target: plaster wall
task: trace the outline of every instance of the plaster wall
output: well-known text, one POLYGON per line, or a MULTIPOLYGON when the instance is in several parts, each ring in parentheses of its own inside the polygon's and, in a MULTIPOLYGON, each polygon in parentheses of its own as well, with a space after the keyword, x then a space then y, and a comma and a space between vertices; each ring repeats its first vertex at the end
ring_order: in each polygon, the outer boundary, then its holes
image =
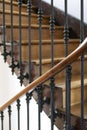
MULTIPOLYGON (((68 14, 71 14, 69 15, 76 17, 74 18, 80 19, 80 10, 81 2, 80 4, 81 0, 67 0, 68 6, 67 4, 68 8, 68 14)), ((63 11, 64 11, 64 7, 65 9, 64 4, 64 0, 54 0, 54 6, 59 9, 63 11)), ((87 0, 84 0, 84 22, 87 23, 87 11, 86 7, 87 3, 87 0)), ((51 0, 42 0, 44 1, 50 4, 51 4, 51 0)))
MULTIPOLYGON (((1 106, 14 96, 20 91, 24 89, 24 86, 21 87, 20 84, 19 79, 18 81, 16 74, 12 75, 11 70, 6 62, 5 64, 3 58, 0 53, 0 106, 1 106)), ((30 102, 30 130, 38 130, 38 106, 35 100, 33 98, 30 102)), ((26 96, 23 96, 21 99, 20 116, 21 116, 20 123, 21 124, 20 129, 23 130, 27 130, 27 119, 26 102, 26 96)), ((18 130, 17 123, 18 122, 17 119, 17 103, 13 103, 12 106, 11 118, 12 120, 12 130, 18 130)), ((49 118, 48 118, 44 112, 42 112, 41 115, 41 130, 47 129, 51 129, 50 126, 51 128, 51 123, 49 118)), ((9 130, 9 125, 8 127, 9 122, 7 121, 9 121, 8 116, 8 109, 5 109, 4 114, 4 128, 5 130, 9 130)), ((55 126, 54 129, 54 130, 58 130, 55 126)), ((0 122, 0 127, 1 125, 1 120, 0 122)), ((1 126, 0 129, 1 130, 1 126)))

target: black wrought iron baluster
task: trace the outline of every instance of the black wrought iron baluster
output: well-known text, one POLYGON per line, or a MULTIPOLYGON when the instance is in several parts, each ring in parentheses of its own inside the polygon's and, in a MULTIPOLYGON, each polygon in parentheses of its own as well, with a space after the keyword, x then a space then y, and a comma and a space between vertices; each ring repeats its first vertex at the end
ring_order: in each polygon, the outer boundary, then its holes
POLYGON ((20 130, 20 109, 21 103, 20 105, 20 100, 18 98, 17 102, 17 106, 18 114, 17 112, 18 116, 18 130, 20 130))
MULTIPOLYGON (((85 54, 81 55, 81 130, 84 130, 84 55, 85 54)), ((84 39, 84 0, 81 0, 81 4, 80 2, 81 6, 81 17, 80 30, 80 42, 82 43, 84 39)))
POLYGON ((29 84, 32 80, 31 67, 31 19, 32 5, 31 0, 28 0, 27 6, 28 14, 28 53, 29 57, 28 55, 29 59, 29 84))
POLYGON ((11 106, 8 106, 8 110, 9 120, 9 130, 11 130, 11 114, 12 110, 11 112, 11 106))
POLYGON ((13 39, 13 0, 11 0, 10 6, 11 12, 11 57, 12 57, 11 61, 12 73, 13 75, 14 73, 14 62, 13 49, 14 44, 13 39))
POLYGON ((7 55, 6 54, 6 38, 5 40, 6 36, 6 32, 5 34, 6 30, 5 19, 5 1, 4 0, 2 1, 3 13, 3 35, 2 33, 3 37, 2 41, 3 39, 2 44, 4 48, 3 50, 5 51, 3 53, 4 57, 4 61, 6 62, 7 57, 6 59, 7 55))
POLYGON ((30 123, 29 120, 29 112, 30 108, 29 110, 29 105, 32 95, 32 93, 26 93, 26 97, 27 109, 27 130, 29 130, 30 123))
POLYGON ((71 105, 70 107, 71 103, 71 69, 72 69, 71 65, 68 65, 66 69, 66 74, 67 72, 66 77, 67 75, 66 80, 66 115, 67 113, 66 117, 66 121, 65 126, 66 130, 70 130, 71 128, 71 113, 70 115, 71 111, 71 105))
POLYGON ((20 51, 20 64, 19 62, 20 66, 20 76, 19 77, 21 85, 22 85, 23 81, 22 67, 22 17, 21 12, 22 4, 22 0, 18 0, 19 14, 19 38, 20 48, 19 53, 20 51))
POLYGON ((1 111, 1 130, 4 130, 4 120, 3 122, 4 118, 4 113, 5 112, 1 111))
POLYGON ((41 118, 42 106, 42 95, 41 86, 38 86, 38 130, 41 130, 41 118))
MULTIPOLYGON (((66 130, 70 130, 71 128, 71 114, 70 116, 71 106, 70 108, 71 103, 70 99, 71 95, 70 96, 71 92, 71 67, 69 64, 66 68, 66 113, 65 128, 66 130)), ((64 33, 64 37, 65 51, 65 56, 68 56, 68 50, 69 38, 69 34, 68 19, 68 10, 67 12, 68 9, 67 4, 67 0, 65 0, 65 20, 64 33)))
POLYGON ((51 87, 51 105, 50 103, 51 107, 51 130, 54 130, 54 121, 55 123, 54 111, 55 107, 54 109, 54 89, 55 85, 54 76, 53 78, 52 76, 50 85, 51 87))
MULTIPOLYGON (((41 0, 39 0, 38 3, 39 6, 38 11, 38 17, 39 31, 39 61, 40 63, 39 68, 39 74, 41 77, 42 73, 42 13, 43 15, 42 8, 42 4, 41 0)), ((41 119, 42 105, 42 85, 39 85, 38 88, 38 92, 37 90, 38 94, 38 130, 41 130, 41 119)))
POLYGON ((81 16, 80 29, 80 42, 82 43, 84 39, 84 0, 81 0, 81 16))
POLYGON ((67 4, 67 0, 65 0, 65 19, 64 32, 64 38, 65 50, 65 56, 68 56, 68 50, 69 38, 69 33, 68 20, 68 15, 67 8, 68 10, 67 4))
POLYGON ((40 66, 39 75, 42 75, 42 13, 43 15, 42 8, 42 4, 41 0, 39 0, 39 5, 38 14, 39 28, 39 46, 40 50, 39 48, 39 54, 40 66))
MULTIPOLYGON (((54 36, 55 24, 54 13, 54 9, 53 5, 54 3, 53 2, 55 1, 51 0, 51 11, 50 24, 51 38, 51 67, 55 66, 54 65, 54 36)), ((51 91, 51 130, 55 129, 54 128, 54 93, 55 81, 54 77, 51 77, 50 81, 51 91)))
POLYGON ((41 90, 42 85, 40 85, 37 87, 38 99, 38 130, 41 130, 41 114, 43 106, 42 95, 42 88, 41 90))
MULTIPOLYGON (((13 62, 13 5, 12 0, 11 1, 10 5, 11 13, 11 35, 10 33, 11 39, 11 51, 9 52, 7 52, 6 47, 6 42, 5 44, 6 40, 5 37, 6 39, 6 35, 5 30, 6 32, 5 25, 5 4, 4 2, 3 10, 4 14, 3 19, 3 36, 4 48, 4 52, 1 54, 5 57, 4 58, 6 62, 6 58, 8 55, 12 56, 12 64, 13 62)), ((12 75, 14 71, 13 70, 13 66, 12 69, 12 75)))

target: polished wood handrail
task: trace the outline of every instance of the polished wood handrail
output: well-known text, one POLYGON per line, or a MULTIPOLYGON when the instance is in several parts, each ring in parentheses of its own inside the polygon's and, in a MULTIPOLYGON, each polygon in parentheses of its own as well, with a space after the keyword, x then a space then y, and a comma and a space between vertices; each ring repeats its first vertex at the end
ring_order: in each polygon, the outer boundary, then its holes
POLYGON ((38 78, 31 83, 27 86, 25 87, 27 88, 25 88, 16 95, 11 99, 4 104, 4 105, 0 107, 0 111, 3 111, 5 109, 14 102, 22 96, 29 91, 30 91, 40 84, 44 82, 51 77, 57 73, 63 70, 67 65, 72 63, 73 62, 81 55, 86 51, 87 51, 87 38, 82 42, 84 43, 80 44, 80 46, 69 55, 65 58, 63 59, 65 60, 63 60, 48 71, 38 78))

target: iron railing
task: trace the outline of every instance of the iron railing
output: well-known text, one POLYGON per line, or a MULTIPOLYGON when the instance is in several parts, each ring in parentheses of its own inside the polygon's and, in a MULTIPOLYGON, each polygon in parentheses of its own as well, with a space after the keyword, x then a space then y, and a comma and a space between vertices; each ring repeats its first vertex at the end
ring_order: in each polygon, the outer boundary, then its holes
POLYGON ((39 77, 35 80, 32 83, 32 54, 33 56, 32 47, 32 42, 35 40, 32 40, 32 0, 28 0, 27 3, 26 12, 28 13, 27 18, 28 24, 26 32, 26 36, 28 33, 28 39, 27 36, 24 40, 26 40, 28 47, 27 51, 28 61, 27 60, 28 69, 26 73, 24 73, 23 62, 23 50, 22 52, 23 46, 23 41, 22 37, 24 32, 23 33, 23 28, 22 28, 24 23, 22 22, 23 18, 22 13, 22 0, 18 0, 18 17, 19 21, 18 26, 19 35, 18 40, 17 38, 15 42, 15 36, 14 32, 15 28, 13 17, 14 18, 13 12, 14 7, 13 2, 12 0, 10 2, 10 18, 9 22, 10 26, 10 37, 7 35, 8 26, 6 22, 6 13, 5 15, 6 9, 5 0, 3 0, 2 3, 2 16, 3 21, 1 26, 3 31, 2 32, 3 34, 1 46, 3 47, 2 56, 3 54, 4 58, 5 63, 8 59, 8 56, 12 57, 11 58, 10 62, 10 66, 12 69, 12 75, 15 71, 15 68, 19 68, 18 72, 21 85, 23 84, 25 79, 29 82, 29 86, 22 91, 11 100, 4 105, 4 106, 0 107, 1 117, 1 130, 4 130, 4 117, 5 119, 4 110, 8 108, 9 128, 7 129, 11 130, 12 122, 11 116, 12 110, 12 103, 16 101, 17 99, 17 116, 18 124, 17 122, 18 128, 16 129, 20 130, 20 124, 21 126, 20 117, 20 108, 22 107, 20 101, 20 96, 24 95, 26 92, 27 114, 27 130, 31 129, 30 128, 30 122, 29 103, 34 92, 36 92, 38 96, 37 100, 36 98, 38 105, 38 130, 41 130, 41 113, 43 109, 43 105, 46 103, 50 106, 49 115, 49 116, 51 120, 51 130, 54 130, 54 126, 57 117, 61 119, 62 117, 63 119, 63 124, 61 128, 61 129, 68 130, 76 130, 76 124, 72 124, 72 119, 75 116, 71 114, 71 80, 72 70, 71 63, 80 56, 81 56, 81 104, 81 115, 79 120, 81 125, 82 126, 78 128, 82 130, 86 130, 86 129, 84 125, 85 124, 84 115, 84 51, 86 51, 87 47, 87 38, 84 43, 84 11, 83 13, 84 6, 84 2, 85 1, 81 0, 81 9, 80 38, 81 43, 83 43, 81 47, 83 48, 79 47, 75 52, 70 55, 69 54, 69 34, 68 11, 68 5, 67 7, 68 0, 65 0, 65 14, 64 35, 65 55, 66 59, 61 62, 55 66, 54 60, 54 56, 55 48, 54 50, 55 42, 54 34, 55 32, 55 19, 54 2, 55 1, 51 0, 51 10, 49 22, 50 24, 50 28, 49 32, 50 32, 51 49, 50 53, 51 57, 50 56, 51 61, 50 70, 48 71, 43 75, 43 66, 42 68, 43 54, 42 52, 43 48, 43 12, 42 1, 40 0, 38 2, 38 27, 39 41, 38 39, 39 52, 37 52, 39 55, 39 77), (55 102, 54 93, 56 85, 55 79, 55 75, 56 75, 61 71, 65 69, 65 84, 66 88, 65 105, 65 110, 59 108, 55 111, 55 102), (50 79, 50 85, 49 83, 50 89, 50 101, 48 101, 48 97, 47 96, 45 100, 43 97, 43 92, 42 87, 43 89, 43 84, 50 79), (9 53, 8 50, 8 43, 10 43, 11 44, 9 53), (19 53, 19 55, 16 60, 16 58, 15 54, 19 53), (15 46, 17 46, 17 50, 15 50, 15 46), (6 37, 9 37, 9 38, 6 39, 6 37), (32 89, 34 90, 32 92, 31 89, 32 89), (29 92, 30 89, 31 92, 29 92))

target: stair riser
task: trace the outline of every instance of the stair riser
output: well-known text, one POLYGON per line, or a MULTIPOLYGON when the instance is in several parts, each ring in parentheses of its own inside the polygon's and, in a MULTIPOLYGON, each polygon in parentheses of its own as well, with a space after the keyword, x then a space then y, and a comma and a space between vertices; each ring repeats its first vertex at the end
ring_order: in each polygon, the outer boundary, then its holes
MULTIPOLYGON (((7 2, 5 2, 5 8, 6 10, 10 10, 11 6, 10 8, 11 5, 7 2)), ((14 11, 18 11, 19 9, 17 4, 13 4, 13 9, 14 11)), ((24 12, 28 11, 27 10, 26 6, 22 6, 22 11, 24 12)), ((0 0, 0 9, 2 9, 2 2, 0 0)))
MULTIPOLYGON (((5 12, 5 24, 7 24, 11 23, 11 17, 9 13, 6 14, 5 12)), ((19 16, 15 14, 13 16, 13 24, 19 23, 19 16)), ((23 16, 22 19, 22 23, 26 23, 27 24, 28 23, 28 19, 27 16, 23 16)), ((3 19, 1 14, 0 16, 0 24, 4 23, 3 22, 3 19)))
MULTIPOLYGON (((78 88, 71 89, 71 105, 73 105, 77 104, 81 102, 81 88, 80 87, 76 87, 78 88)), ((84 101, 87 101, 87 85, 84 90, 84 101)), ((65 107, 65 91, 63 91, 63 107, 65 107)))
MULTIPOLYGON (((79 79, 80 77, 80 72, 79 74, 80 70, 80 65, 79 67, 80 61, 76 61, 75 65, 72 64, 72 72, 71 70, 72 74, 72 78, 71 76, 72 80, 74 80, 74 77, 78 75, 79 75, 79 79)), ((66 78, 65 71, 62 71, 62 72, 56 75, 55 80, 56 84, 61 83, 62 80, 62 83, 65 82, 65 76, 66 78)), ((47 72, 50 68, 51 67, 51 63, 47 64, 42 65, 42 73, 43 73, 47 72)), ((36 75, 37 73, 39 77, 39 65, 35 65, 36 70, 35 68, 36 71, 37 69, 36 75)), ((87 59, 84 63, 84 68, 86 68, 87 64, 87 59)), ((86 74, 87 73, 85 70, 84 74, 86 74)), ((59 62, 55 63, 56 64, 59 62)))
MULTIPOLYGON (((79 60, 75 62, 72 64, 72 76, 74 74, 75 75, 79 75, 80 78, 81 72, 81 60, 79 60)), ((87 69, 86 71, 87 65, 87 57, 84 61, 84 74, 87 74, 87 69)))
MULTIPOLYGON (((42 31, 42 40, 45 39, 43 40, 47 39, 45 40, 50 39, 51 39, 51 35, 49 29, 50 28, 43 28, 42 31)), ((39 29, 37 28, 32 28, 31 31, 31 40, 39 40, 39 29)), ((22 40, 27 40, 28 38, 28 27, 24 27, 23 29, 22 27, 22 40)), ((14 33, 13 38, 14 41, 19 40, 19 30, 16 26, 13 30, 13 35, 14 33)), ((55 39, 63 38, 63 30, 62 29, 60 30, 56 30, 54 36, 55 39)), ((10 28, 6 27, 6 33, 7 41, 9 41, 10 37, 10 28)))
MULTIPOLYGON (((5 13, 5 20, 6 24, 9 23, 11 23, 11 18, 10 13, 5 13)), ((37 16, 33 15, 31 17, 31 23, 34 24, 38 24, 38 16, 36 15, 37 16)), ((28 24, 28 15, 21 15, 22 17, 21 16, 22 20, 23 25, 24 24, 28 24)), ((13 24, 19 23, 19 15, 18 14, 14 14, 13 17, 13 24)), ((48 18, 44 18, 42 22, 42 24, 49 24, 49 19, 48 18)), ((4 23, 3 22, 2 13, 0 12, 1 13, 0 18, 0 24, 4 23)))
MULTIPOLYGON (((64 48, 64 44, 55 44, 54 47, 55 51, 54 52, 54 57, 57 58, 61 56, 62 57, 66 56, 65 55, 64 48), (62 49, 59 49, 60 48, 62 49)), ((48 44, 42 44, 42 55, 45 60, 46 57, 46 59, 51 57, 51 44, 50 43, 48 44)), ((32 54, 32 59, 38 59, 39 57, 39 45, 38 47, 39 42, 37 45, 33 45, 32 43, 32 52, 31 50, 32 54)), ((78 43, 74 45, 71 43, 69 49, 69 53, 70 53, 77 47, 79 43, 78 43)), ((25 59, 27 60, 28 59, 27 54, 28 48, 29 47, 25 46, 23 48, 23 54, 27 55, 23 57, 27 58, 25 59)))
MULTIPOLYGON (((54 42, 54 48, 55 52, 54 50, 54 56, 55 58, 60 57, 64 57, 65 55, 64 48, 64 44, 55 44, 54 42), (60 50, 60 48, 61 48, 61 49, 60 50)), ((42 53, 43 59, 46 59, 51 57, 51 43, 47 44, 43 44, 42 47, 42 53)), ((39 57, 39 46, 37 45, 31 45, 33 46, 32 49, 33 54, 32 59, 38 59, 39 57)), ((72 42, 69 47, 69 53, 70 53, 79 45, 77 44, 73 45, 72 42)), ((27 47, 26 48, 27 50, 27 47)), ((25 51, 25 53, 26 53, 26 52, 25 51)))

